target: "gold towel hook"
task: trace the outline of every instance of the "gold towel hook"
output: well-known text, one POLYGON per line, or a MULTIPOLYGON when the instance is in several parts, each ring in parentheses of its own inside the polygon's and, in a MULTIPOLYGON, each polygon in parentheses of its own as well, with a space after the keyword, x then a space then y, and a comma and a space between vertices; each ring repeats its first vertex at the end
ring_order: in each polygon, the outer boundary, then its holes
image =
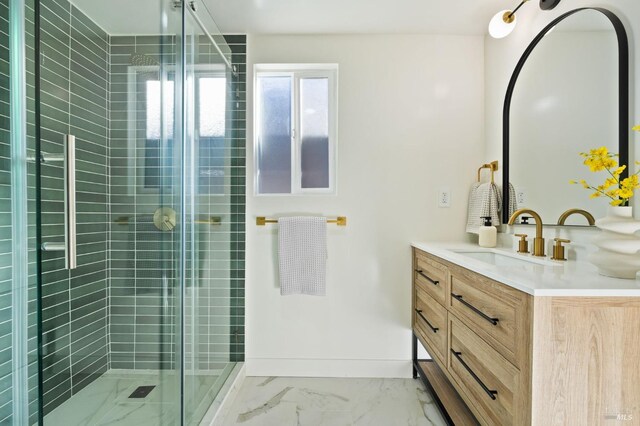
POLYGON ((498 170, 498 161, 493 161, 493 162, 485 164, 484 164, 478 169, 477 176, 477 181, 480 182, 481 180, 481 170, 484 169, 490 169, 491 171, 491 183, 494 183, 494 172, 498 170))

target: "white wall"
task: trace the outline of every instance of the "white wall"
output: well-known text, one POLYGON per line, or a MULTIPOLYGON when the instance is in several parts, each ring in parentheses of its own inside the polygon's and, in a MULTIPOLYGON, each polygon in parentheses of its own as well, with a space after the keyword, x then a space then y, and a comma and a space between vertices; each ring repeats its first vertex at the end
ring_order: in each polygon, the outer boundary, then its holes
MULTIPOLYGON (((338 196, 254 197, 251 143, 248 148, 247 195, 246 365, 248 375, 398 377, 410 375, 410 294, 411 240, 465 240, 466 198, 484 150, 483 113, 483 38, 479 36, 347 35, 343 36, 249 36, 248 73, 255 63, 339 63, 338 196), (347 228, 329 227, 328 244, 327 297, 294 296, 280 297, 276 274, 276 226, 256 227, 255 216, 279 216, 294 213, 348 216, 347 228), (437 189, 447 185, 452 191, 452 208, 436 208, 437 189)), ((248 75, 248 99, 252 97, 252 75, 248 75)))
MULTIPOLYGON (((502 108, 507 85, 513 69, 526 47, 539 31, 557 16, 575 8, 590 6, 598 6, 610 9, 618 15, 624 23, 629 37, 631 66, 630 73, 631 88, 630 93, 630 115, 631 123, 640 123, 640 87, 636 83, 640 78, 640 68, 637 63, 640 56, 640 2, 636 0, 602 0, 596 3, 585 0, 565 0, 552 11, 541 11, 536 2, 525 5, 518 14, 518 25, 512 33, 504 39, 497 40, 485 36, 485 118, 486 145, 485 160, 489 160, 502 157, 502 108)), ((634 144, 640 143, 640 138, 637 133, 631 133, 631 158, 638 157, 640 150, 634 149, 634 144)), ((639 199, 635 199, 636 215, 640 210, 639 199)), ((588 192, 584 190, 583 196, 588 198, 588 192)), ((542 218, 548 223, 554 220, 542 218)), ((567 190, 577 189, 568 186, 567 190)))

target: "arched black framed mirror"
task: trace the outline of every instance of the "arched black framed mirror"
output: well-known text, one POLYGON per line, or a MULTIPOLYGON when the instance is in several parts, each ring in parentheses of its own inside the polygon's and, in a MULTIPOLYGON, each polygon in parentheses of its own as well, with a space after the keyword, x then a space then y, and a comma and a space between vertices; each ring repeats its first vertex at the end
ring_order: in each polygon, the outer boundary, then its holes
MULTIPOLYGON (((585 7, 566 12, 549 23, 530 43, 517 63, 508 85, 503 108, 503 183, 511 182, 516 188, 519 207, 529 207, 540 212, 545 223, 556 223, 560 212, 573 207, 589 208, 596 217, 600 215, 598 200, 589 200, 588 193, 568 183, 569 179, 582 178, 575 173, 588 173, 577 153, 604 145, 620 155, 619 162, 628 165, 629 147, 629 60, 627 33, 622 22, 615 13, 603 8, 585 7)), ((509 187, 504 183, 504 205, 509 205, 509 187)), ((503 222, 509 221, 508 209, 503 209, 503 222)))

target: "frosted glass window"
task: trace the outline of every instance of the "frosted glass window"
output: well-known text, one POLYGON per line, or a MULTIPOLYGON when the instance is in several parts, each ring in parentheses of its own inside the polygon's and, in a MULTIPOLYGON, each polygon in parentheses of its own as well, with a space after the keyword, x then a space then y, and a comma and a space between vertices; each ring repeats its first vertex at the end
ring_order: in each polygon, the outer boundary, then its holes
POLYGON ((256 171, 255 176, 256 194, 335 194, 335 159, 337 128, 337 65, 321 64, 263 65, 256 65, 254 117, 256 171))
POLYGON ((202 137, 225 137, 225 117, 226 95, 226 79, 222 77, 215 78, 213 77, 203 77, 199 79, 199 113, 199 135, 202 137))
POLYGON ((328 78, 301 78, 300 83, 300 129, 301 151, 300 155, 301 163, 301 188, 329 188, 329 83, 328 78))
POLYGON ((268 76, 257 78, 257 114, 258 178, 259 193, 291 193, 292 113, 292 78, 288 76, 268 76))
POLYGON ((146 83, 146 139, 161 139, 161 126, 164 124, 166 130, 166 136, 171 139, 173 135, 174 88, 174 81, 167 81, 165 85, 164 99, 162 95, 162 88, 161 81, 155 80, 148 80, 146 83), (164 101, 164 123, 162 123, 161 106, 164 101))

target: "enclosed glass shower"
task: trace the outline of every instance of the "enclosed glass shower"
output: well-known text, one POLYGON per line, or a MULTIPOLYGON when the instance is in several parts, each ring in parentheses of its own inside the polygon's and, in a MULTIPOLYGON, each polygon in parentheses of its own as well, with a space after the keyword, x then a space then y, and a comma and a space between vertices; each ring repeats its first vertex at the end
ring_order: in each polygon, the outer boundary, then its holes
POLYGON ((166 425, 197 424, 211 416, 213 404, 244 358, 244 117, 245 37, 221 35, 204 3, 178 0, 10 0, 0 3, 0 281, 0 424, 89 425, 166 425))

